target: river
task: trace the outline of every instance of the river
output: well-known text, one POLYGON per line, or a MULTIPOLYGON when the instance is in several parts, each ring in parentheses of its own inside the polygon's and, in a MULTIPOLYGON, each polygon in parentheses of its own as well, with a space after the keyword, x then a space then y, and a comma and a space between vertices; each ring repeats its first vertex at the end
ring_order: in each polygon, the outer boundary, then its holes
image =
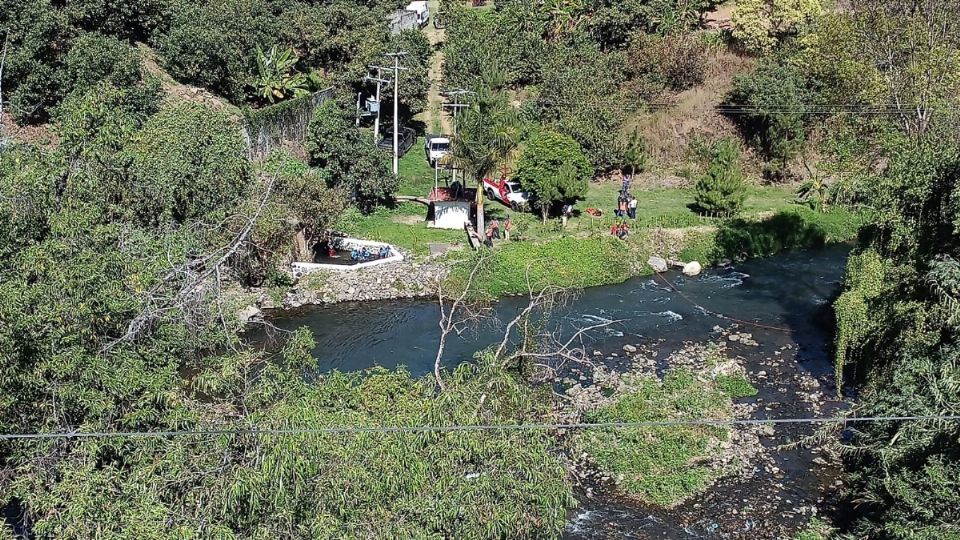
MULTIPOLYGON (((830 415, 845 404, 830 397, 835 394, 829 348, 832 321, 828 302, 839 290, 849 247, 833 246, 819 250, 790 252, 725 268, 710 269, 694 279, 670 272, 661 279, 640 276, 621 284, 586 289, 574 302, 554 312, 554 324, 569 334, 576 328, 611 320, 623 321, 587 334, 587 347, 601 351, 608 360, 626 344, 655 344, 662 358, 685 343, 719 339, 715 327, 730 328, 736 319, 788 330, 767 329, 740 323, 737 331, 753 333, 759 348, 730 343, 732 352, 739 355, 760 395, 745 399, 757 405, 754 418, 830 415)), ((654 509, 618 499, 614 493, 578 494, 579 507, 572 511, 564 539, 621 538, 781 538, 796 530, 815 512, 828 512, 839 486, 838 469, 815 448, 771 451, 772 459, 759 465, 752 479, 725 482, 671 510, 654 509)), ((439 307, 426 299, 312 307, 273 314, 272 323, 286 330, 306 325, 314 332, 322 370, 352 371, 378 365, 391 368, 403 365, 414 375, 430 374, 439 336, 439 307)), ((469 334, 451 339, 443 361, 448 365, 469 359, 475 351, 499 341, 502 329, 490 323, 469 334)), ((812 427, 780 426, 764 445, 771 447, 793 442, 814 432, 812 427)), ((527 303, 523 298, 505 298, 495 308, 497 320, 506 321, 527 303)))

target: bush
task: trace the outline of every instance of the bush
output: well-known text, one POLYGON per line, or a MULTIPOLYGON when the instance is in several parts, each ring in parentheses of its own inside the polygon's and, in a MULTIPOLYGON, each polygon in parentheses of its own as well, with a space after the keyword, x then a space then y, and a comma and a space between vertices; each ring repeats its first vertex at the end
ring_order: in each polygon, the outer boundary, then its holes
POLYGON ((255 0, 226 0, 222 2, 198 3, 185 0, 175 0, 169 32, 159 40, 159 51, 171 75, 183 81, 205 87, 236 102, 243 100, 256 72, 256 49, 258 45, 269 46, 282 42, 283 28, 266 3, 255 0))
POLYGON ((804 147, 807 116, 805 112, 817 96, 807 88, 804 76, 797 68, 778 62, 763 62, 751 73, 735 78, 734 88, 728 98, 728 106, 745 108, 744 114, 737 114, 734 119, 748 140, 769 159, 777 161, 776 167, 769 168, 775 177, 781 176, 787 162, 804 147))
POLYGON ((130 177, 127 210, 133 220, 144 224, 181 223, 196 217, 206 217, 212 211, 225 208, 238 200, 249 180, 248 163, 245 146, 238 127, 227 115, 196 104, 184 104, 162 111, 150 118, 123 152, 130 161, 130 177))
POLYGON ((107 82, 118 88, 129 88, 138 85, 142 78, 142 63, 137 50, 115 38, 96 33, 86 33, 75 39, 65 59, 63 74, 67 88, 73 91, 84 91, 101 82, 107 82))
POLYGON ((625 57, 619 52, 602 53, 596 45, 591 43, 574 43, 576 44, 552 47, 542 61, 542 77, 537 104, 539 120, 550 129, 570 136, 580 144, 596 170, 608 170, 623 161, 623 149, 619 134, 630 100, 635 98, 624 89, 625 57))
POLYGON ((308 129, 306 145, 314 165, 323 169, 329 186, 346 189, 364 210, 370 210, 376 203, 390 198, 398 187, 398 179, 390 173, 384 153, 371 143, 353 124, 350 114, 336 100, 327 100, 317 108, 308 129))
POLYGON ((724 216, 729 216, 738 213, 742 206, 746 196, 746 186, 739 164, 739 150, 734 142, 730 139, 724 139, 714 144, 711 150, 711 162, 707 171, 698 181, 696 185, 695 204, 702 212, 724 216))
POLYGON ((684 90, 703 83, 706 73, 707 61, 705 44, 694 35, 687 33, 663 36, 641 33, 632 39, 628 54, 628 66, 632 75, 644 77, 654 84, 677 91, 684 90))
POLYGON ((59 71, 74 34, 63 11, 51 5, 50 0, 5 0, 0 6, 0 25, 9 41, 3 76, 4 99, 10 102, 3 110, 12 113, 18 122, 42 122, 49 118, 50 108, 58 103, 64 96, 63 80, 59 71))
POLYGON ((519 161, 516 176, 524 190, 530 191, 535 197, 534 204, 541 212, 544 222, 553 205, 581 197, 586 193, 588 181, 592 172, 591 164, 584 155, 580 145, 570 137, 555 132, 546 131, 537 133, 525 147, 519 161))

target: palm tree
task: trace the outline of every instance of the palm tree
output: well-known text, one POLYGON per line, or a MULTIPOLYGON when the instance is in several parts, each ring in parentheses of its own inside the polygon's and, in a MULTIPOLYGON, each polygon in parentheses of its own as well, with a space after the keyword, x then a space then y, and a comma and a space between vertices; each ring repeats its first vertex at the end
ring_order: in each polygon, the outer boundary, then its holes
POLYGON ((483 179, 493 172, 499 164, 508 159, 518 146, 522 129, 518 111, 512 107, 506 95, 496 93, 485 89, 478 92, 470 106, 458 115, 456 123, 456 135, 452 142, 452 152, 453 160, 466 176, 475 179, 478 187, 476 196, 477 212, 477 232, 485 238, 484 217, 484 198, 483 179))

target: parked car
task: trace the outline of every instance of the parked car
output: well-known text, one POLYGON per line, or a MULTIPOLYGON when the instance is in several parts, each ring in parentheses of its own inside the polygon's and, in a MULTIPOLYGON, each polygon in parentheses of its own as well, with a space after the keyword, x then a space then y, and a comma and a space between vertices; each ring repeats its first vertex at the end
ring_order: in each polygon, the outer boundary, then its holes
POLYGON ((485 178, 483 183, 485 192, 488 198, 492 200, 497 200, 510 207, 515 211, 521 211, 529 207, 530 197, 528 193, 523 191, 518 182, 509 180, 505 177, 501 177, 500 179, 496 180, 485 178))
POLYGON ((419 26, 422 28, 428 23, 430 13, 427 1, 415 1, 409 3, 406 8, 407 11, 411 11, 416 13, 419 26))
MULTIPOLYGON (((404 156, 412 147, 416 141, 417 135, 415 130, 408 127, 400 129, 398 134, 399 138, 398 143, 398 153, 400 157, 404 156)), ((392 127, 387 131, 388 136, 384 138, 378 143, 378 147, 392 153, 393 149, 393 142, 392 127)))
POLYGON ((450 153, 450 140, 447 136, 439 135, 427 135, 425 139, 425 151, 427 159, 431 167, 435 167, 438 160, 450 153))

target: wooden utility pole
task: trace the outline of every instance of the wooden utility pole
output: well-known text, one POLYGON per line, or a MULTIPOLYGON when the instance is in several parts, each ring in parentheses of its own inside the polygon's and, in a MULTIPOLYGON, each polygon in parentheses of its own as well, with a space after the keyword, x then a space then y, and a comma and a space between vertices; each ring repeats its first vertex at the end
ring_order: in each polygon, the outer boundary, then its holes
POLYGON ((400 67, 400 58, 408 54, 404 51, 398 51, 394 53, 388 53, 387 56, 394 58, 394 76, 393 80, 394 84, 394 97, 393 110, 394 116, 393 129, 394 133, 393 144, 393 172, 394 176, 398 176, 399 172, 399 87, 399 71, 406 68, 400 67))

